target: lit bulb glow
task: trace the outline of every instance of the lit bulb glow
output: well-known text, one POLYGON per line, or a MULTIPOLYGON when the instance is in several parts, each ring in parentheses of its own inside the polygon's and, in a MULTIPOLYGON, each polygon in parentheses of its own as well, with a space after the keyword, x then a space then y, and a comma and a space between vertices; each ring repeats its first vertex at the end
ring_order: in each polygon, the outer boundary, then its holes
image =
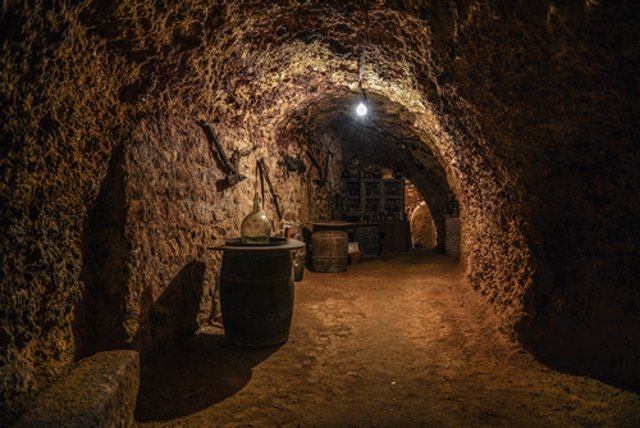
POLYGON ((356 112, 359 116, 365 116, 367 113, 367 108, 365 104, 361 102, 357 105, 356 112))

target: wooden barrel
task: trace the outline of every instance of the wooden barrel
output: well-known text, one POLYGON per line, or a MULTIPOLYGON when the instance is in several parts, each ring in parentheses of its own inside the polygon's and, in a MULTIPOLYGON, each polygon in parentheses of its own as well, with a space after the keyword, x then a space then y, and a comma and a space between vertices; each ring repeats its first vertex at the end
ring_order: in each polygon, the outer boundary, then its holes
POLYGON ((277 345, 287 341, 291 324, 294 299, 292 264, 289 251, 243 251, 225 250, 223 260, 220 281, 220 291, 221 305, 225 334, 232 343, 246 347, 261 347, 277 345))
POLYGON ((320 230, 313 233, 312 238, 312 250, 311 248, 313 270, 317 272, 346 272, 348 256, 348 235, 346 231, 342 230, 320 230))

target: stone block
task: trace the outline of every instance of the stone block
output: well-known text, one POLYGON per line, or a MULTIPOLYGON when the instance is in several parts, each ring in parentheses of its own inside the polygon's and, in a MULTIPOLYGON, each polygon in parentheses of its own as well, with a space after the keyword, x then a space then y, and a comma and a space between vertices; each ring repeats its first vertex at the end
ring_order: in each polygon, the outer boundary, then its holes
POLYGON ((137 351, 127 350, 118 350, 97 353, 79 361, 72 370, 41 393, 14 426, 19 427, 127 427, 132 425, 139 384, 139 355, 137 351))

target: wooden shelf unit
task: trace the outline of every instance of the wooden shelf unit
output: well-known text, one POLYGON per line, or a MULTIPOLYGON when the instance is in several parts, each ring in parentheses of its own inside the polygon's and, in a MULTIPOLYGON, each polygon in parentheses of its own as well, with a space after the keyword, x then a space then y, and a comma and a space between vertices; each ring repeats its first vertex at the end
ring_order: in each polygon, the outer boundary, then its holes
POLYGON ((343 178, 344 204, 345 202, 344 213, 347 220, 361 222, 390 221, 402 220, 405 207, 405 179, 399 179, 351 178, 343 178))

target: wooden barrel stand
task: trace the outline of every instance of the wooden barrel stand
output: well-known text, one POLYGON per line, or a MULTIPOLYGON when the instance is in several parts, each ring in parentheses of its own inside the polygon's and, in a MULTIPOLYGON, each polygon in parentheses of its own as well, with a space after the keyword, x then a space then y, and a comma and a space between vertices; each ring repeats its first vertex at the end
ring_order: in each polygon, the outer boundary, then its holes
POLYGON ((326 223, 313 223, 314 230, 311 239, 311 257, 313 270, 316 272, 343 272, 347 270, 348 254, 348 234, 345 228, 351 225, 350 223, 337 223, 328 222, 326 223))
POLYGON ((312 235, 312 260, 314 272, 342 272, 346 271, 348 258, 348 235, 346 231, 332 230, 324 230, 316 232, 312 235))
POLYGON ((287 341, 291 325, 294 300, 294 282, 290 250, 301 248, 305 245, 298 241, 290 240, 290 244, 270 247, 249 246, 235 247, 228 245, 215 248, 224 250, 220 279, 220 296, 223 322, 226 336, 235 345, 255 348, 279 345, 287 341))

